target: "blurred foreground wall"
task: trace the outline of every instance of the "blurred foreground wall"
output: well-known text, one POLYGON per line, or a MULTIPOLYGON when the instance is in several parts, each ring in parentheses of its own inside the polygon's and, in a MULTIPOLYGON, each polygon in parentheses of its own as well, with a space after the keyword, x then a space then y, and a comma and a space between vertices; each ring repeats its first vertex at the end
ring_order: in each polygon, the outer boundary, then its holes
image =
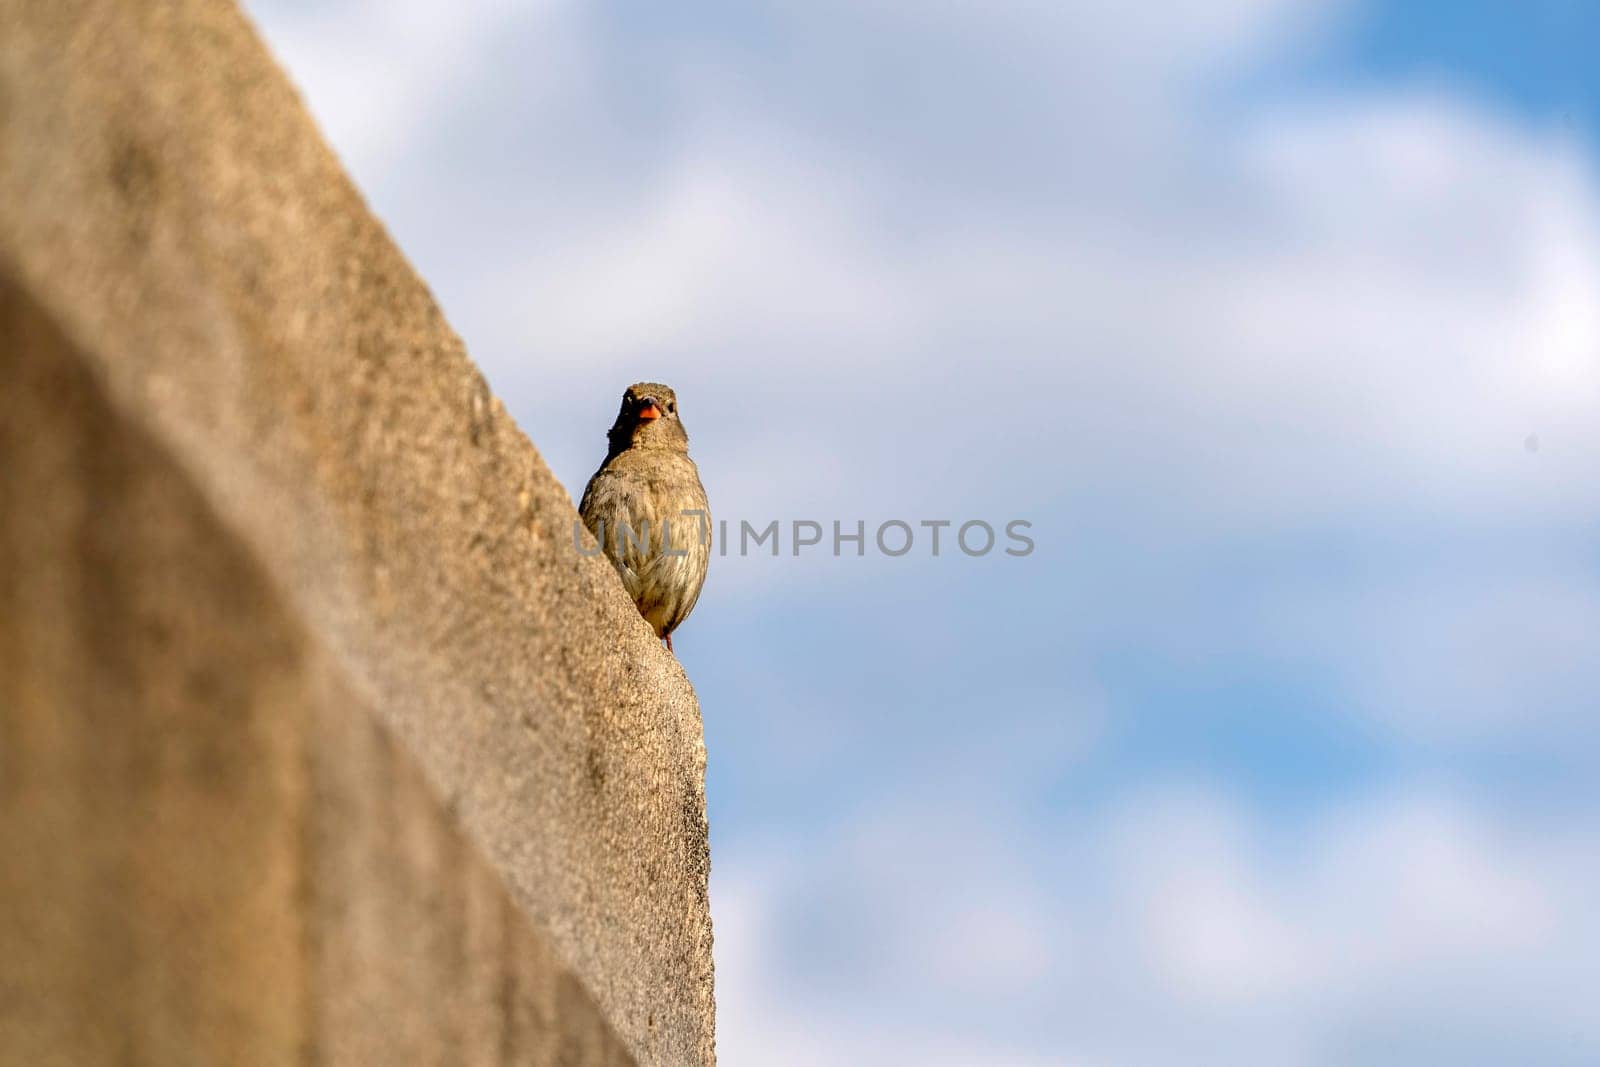
POLYGON ((653 639, 605 563, 572 550, 572 502, 492 396, 418 278, 372 217, 239 11, 222 0, 0 0, 0 1064, 578 1064, 710 1062, 713 1024, 702 735, 696 699, 676 662, 653 639))

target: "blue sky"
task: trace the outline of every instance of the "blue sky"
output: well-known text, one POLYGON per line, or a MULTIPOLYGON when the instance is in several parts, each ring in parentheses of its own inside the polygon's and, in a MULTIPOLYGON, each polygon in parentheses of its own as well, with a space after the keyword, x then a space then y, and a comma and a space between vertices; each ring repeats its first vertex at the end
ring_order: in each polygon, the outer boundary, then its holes
POLYGON ((248 6, 359 183, 435 292, 491 383, 575 495, 598 462, 621 389, 639 378, 673 383, 718 518, 766 521, 1031 520, 1032 555, 789 555, 720 558, 676 646, 702 701, 708 741, 720 1052, 725 1064, 1589 1063, 1600 1059, 1600 921, 1589 901, 1600 880, 1600 484, 1600 73, 1581 51, 1600 29, 1593 5, 1223 0, 1139 12, 1107 5, 885 0, 691 4, 249 0, 248 6))

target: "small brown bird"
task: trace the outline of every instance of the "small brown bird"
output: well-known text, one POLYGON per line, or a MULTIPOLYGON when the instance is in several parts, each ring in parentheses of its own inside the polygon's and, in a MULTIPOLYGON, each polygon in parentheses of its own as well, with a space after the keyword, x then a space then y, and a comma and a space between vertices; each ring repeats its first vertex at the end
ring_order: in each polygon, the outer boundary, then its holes
POLYGON ((625 392, 618 417, 608 433, 609 448, 605 460, 586 486, 579 509, 583 522, 600 543, 642 615, 671 651, 673 630, 691 613, 702 588, 709 564, 711 522, 706 494, 688 450, 688 437, 679 416, 674 390, 662 384, 646 382, 633 385, 625 392))

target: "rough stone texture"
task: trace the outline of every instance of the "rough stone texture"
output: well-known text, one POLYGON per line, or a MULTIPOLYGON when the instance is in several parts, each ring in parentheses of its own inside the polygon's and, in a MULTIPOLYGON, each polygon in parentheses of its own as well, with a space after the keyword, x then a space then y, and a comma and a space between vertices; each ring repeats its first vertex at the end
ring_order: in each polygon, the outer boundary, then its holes
POLYGON ((701 726, 691 686, 627 599, 608 564, 572 550, 572 502, 488 390, 417 277, 369 213, 242 16, 222 0, 0 0, 0 856, 0 1062, 53 1063, 710 1063, 713 1017, 701 726))
POLYGON ((21 292, 0 279, 0 334, 8 359, 0 473, 0 602, 9 625, 0 625, 0 856, 0 1061, 7 1063, 261 1064, 283 1062, 482 1064, 633 1062, 579 983, 557 963, 512 902, 498 876, 451 823, 418 769, 297 619, 262 568, 157 444, 107 404, 76 350, 21 292))

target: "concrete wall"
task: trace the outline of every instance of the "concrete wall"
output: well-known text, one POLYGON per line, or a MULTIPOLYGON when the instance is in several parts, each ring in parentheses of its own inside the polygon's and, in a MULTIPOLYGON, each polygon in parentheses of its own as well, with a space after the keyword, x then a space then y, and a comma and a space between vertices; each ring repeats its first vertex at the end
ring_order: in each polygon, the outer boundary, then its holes
POLYGON ((701 725, 691 686, 633 609, 606 563, 572 551, 570 499, 485 386, 414 272, 371 216, 240 13, 223 0, 0 0, 0 856, 0 1063, 703 1063, 712 1061, 713 1014, 701 725))

